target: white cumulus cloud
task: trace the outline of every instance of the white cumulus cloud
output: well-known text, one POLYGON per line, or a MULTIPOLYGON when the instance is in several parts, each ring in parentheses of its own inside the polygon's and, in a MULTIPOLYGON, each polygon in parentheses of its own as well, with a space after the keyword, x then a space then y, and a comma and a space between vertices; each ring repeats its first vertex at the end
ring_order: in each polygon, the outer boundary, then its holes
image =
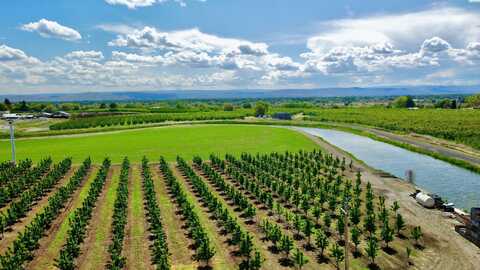
POLYGON ((32 32, 36 32, 43 37, 52 38, 57 38, 69 41, 73 41, 80 40, 82 37, 80 33, 74 29, 69 27, 64 26, 55 21, 51 21, 46 19, 42 19, 37 22, 34 22, 22 25, 21 29, 27 31, 32 32))
POLYGON ((100 60, 104 59, 103 53, 98 51, 74 51, 69 53, 64 57, 71 59, 86 60, 100 60))
MULTIPOLYGON (((130 9, 134 9, 138 8, 151 6, 155 4, 160 3, 168 2, 170 0, 105 0, 107 4, 114 5, 123 5, 129 8, 130 9)), ((187 5, 185 0, 171 0, 176 3, 177 3, 181 6, 184 7, 187 5)), ((196 0, 200 2, 204 2, 207 0, 196 0)))
POLYGON ((396 47, 404 49, 411 50, 418 47, 424 40, 437 36, 449 41, 453 45, 461 47, 471 42, 480 40, 480 29, 477 24, 480 20, 480 14, 476 12, 454 7, 443 6, 421 11, 397 14, 390 14, 349 19, 341 19, 328 21, 318 24, 318 32, 308 39, 307 47, 314 51, 327 51, 333 47, 344 46, 366 46, 374 44, 390 43, 396 47))
POLYGON ((0 61, 14 61, 27 59, 28 57, 22 50, 16 49, 5 45, 1 45, 0 48, 0 61))

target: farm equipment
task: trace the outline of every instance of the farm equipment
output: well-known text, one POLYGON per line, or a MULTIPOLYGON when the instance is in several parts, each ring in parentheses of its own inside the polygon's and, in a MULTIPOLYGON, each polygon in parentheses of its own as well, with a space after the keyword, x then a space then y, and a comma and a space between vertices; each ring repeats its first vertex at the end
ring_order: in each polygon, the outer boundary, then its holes
POLYGON ((455 226, 455 230, 461 235, 476 245, 480 248, 480 208, 471 208, 471 211, 470 218, 466 218, 463 225, 459 225, 455 226))
POLYGON ((417 189, 414 193, 410 194, 410 196, 414 198, 418 203, 426 208, 431 208, 440 209, 447 212, 452 212, 453 208, 454 205, 450 203, 445 203, 441 197, 439 195, 422 192, 422 191, 417 189))

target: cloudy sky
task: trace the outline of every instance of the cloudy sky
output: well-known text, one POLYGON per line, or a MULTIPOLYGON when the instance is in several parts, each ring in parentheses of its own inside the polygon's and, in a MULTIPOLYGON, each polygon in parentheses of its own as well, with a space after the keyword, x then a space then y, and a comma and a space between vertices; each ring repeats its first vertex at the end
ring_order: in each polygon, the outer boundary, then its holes
POLYGON ((58 0, 41 1, 18 0, 3 2, 0 23, 0 93, 26 93, 104 91, 135 91, 172 89, 266 89, 413 85, 480 85, 480 0, 434 1, 413 0, 337 1, 300 0, 87 0, 78 1, 58 0))

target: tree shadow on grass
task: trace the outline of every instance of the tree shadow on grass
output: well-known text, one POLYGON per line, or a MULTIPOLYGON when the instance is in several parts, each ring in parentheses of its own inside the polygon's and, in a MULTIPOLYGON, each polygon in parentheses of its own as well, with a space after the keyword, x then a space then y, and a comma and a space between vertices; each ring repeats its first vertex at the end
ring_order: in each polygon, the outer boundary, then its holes
POLYGON ((271 246, 269 246, 268 249, 271 253, 275 254, 279 254, 279 251, 277 247, 273 245, 271 246))
POLYGON ((293 267, 294 265, 294 263, 292 259, 288 258, 283 258, 279 259, 280 266, 281 265, 285 267, 293 267))
POLYGON ((390 247, 382 247, 382 250, 389 255, 394 255, 398 253, 396 250, 389 246, 390 247))
POLYGON ((424 248, 426 247, 418 243, 417 243, 415 244, 414 245, 415 249, 422 250, 426 249, 424 248))
POLYGON ((362 256, 363 255, 360 251, 356 250, 358 251, 355 251, 352 253, 354 257, 354 258, 358 258, 362 256))
POLYGON ((321 264, 327 264, 331 261, 324 255, 320 255, 319 253, 316 258, 318 263, 321 264))

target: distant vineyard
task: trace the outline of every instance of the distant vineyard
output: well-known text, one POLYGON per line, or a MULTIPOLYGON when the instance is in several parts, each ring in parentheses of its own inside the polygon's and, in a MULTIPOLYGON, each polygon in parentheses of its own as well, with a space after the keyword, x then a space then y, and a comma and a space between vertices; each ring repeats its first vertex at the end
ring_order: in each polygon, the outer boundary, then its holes
POLYGON ((402 109, 368 108, 350 108, 348 109, 317 109, 308 111, 309 119, 316 121, 328 121, 350 123, 355 123, 383 128, 389 130, 407 132, 414 132, 420 134, 424 134, 461 143, 480 149, 480 110, 451 110, 429 109, 410 110, 402 109))
POLYGON ((394 269, 402 268, 409 259, 404 251, 416 249, 414 257, 424 257, 427 240, 422 238, 422 230, 402 217, 403 210, 396 201, 389 201, 373 189, 372 185, 351 167, 348 162, 321 151, 277 153, 258 155, 243 154, 239 157, 227 154, 224 159, 211 154, 209 161, 196 157, 190 162, 178 156, 175 164, 167 163, 162 156, 157 163, 150 163, 145 157, 140 164, 131 164, 126 157, 120 165, 112 164, 107 157, 101 165, 92 165, 89 157, 80 166, 72 167, 69 157, 54 166, 49 157, 34 165, 28 159, 16 165, 0 164, 0 175, 10 175, 17 194, 24 191, 18 200, 12 195, 6 198, 0 221, 0 269, 115 269, 165 269, 189 268, 214 269, 326 269, 339 268, 347 254, 351 258, 350 263, 360 269, 371 267, 394 269), (350 240, 346 243, 346 232, 350 240))
POLYGON ((205 112, 170 113, 135 114, 131 115, 96 116, 98 117, 80 118, 72 119, 64 122, 51 125, 50 130, 78 129, 117 126, 146 124, 159 123, 169 121, 182 121, 205 120, 234 119, 242 118, 253 114, 252 110, 237 110, 230 112, 219 111, 205 112))

